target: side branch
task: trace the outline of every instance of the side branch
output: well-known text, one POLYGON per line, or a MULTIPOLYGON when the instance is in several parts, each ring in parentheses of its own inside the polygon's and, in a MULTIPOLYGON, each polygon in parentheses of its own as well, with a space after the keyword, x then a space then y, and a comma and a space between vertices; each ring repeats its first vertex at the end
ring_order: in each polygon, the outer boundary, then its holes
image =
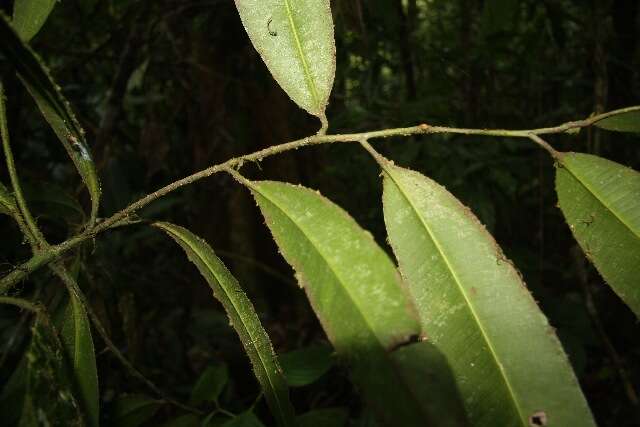
POLYGON ((308 146, 341 142, 359 143, 370 139, 403 136, 435 134, 455 134, 485 136, 493 136, 528 139, 540 145, 553 155, 555 151, 538 136, 542 135, 567 133, 581 128, 588 127, 601 120, 611 116, 640 110, 640 106, 634 106, 591 117, 587 119, 569 122, 553 127, 522 130, 488 129, 474 129, 433 126, 422 124, 413 127, 397 128, 348 134, 324 135, 320 134, 273 146, 245 155, 230 159, 225 162, 212 166, 181 179, 145 196, 88 230, 60 244, 47 248, 16 268, 0 280, 0 295, 6 294, 12 287, 34 271, 58 258, 70 249, 106 230, 126 223, 131 215, 153 201, 182 187, 223 171, 240 168, 246 162, 258 162, 270 156, 308 146))

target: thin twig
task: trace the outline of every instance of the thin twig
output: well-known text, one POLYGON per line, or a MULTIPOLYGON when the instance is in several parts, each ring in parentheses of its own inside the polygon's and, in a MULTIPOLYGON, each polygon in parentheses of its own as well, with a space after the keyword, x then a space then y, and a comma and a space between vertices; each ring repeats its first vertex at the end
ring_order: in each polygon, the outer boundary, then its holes
POLYGON ((168 403, 192 413, 203 414, 203 412, 197 409, 184 404, 168 396, 153 382, 147 378, 126 358, 109 337, 98 317, 88 302, 86 297, 64 266, 60 264, 54 264, 50 267, 60 278, 66 286, 69 293, 77 297, 89 315, 96 330, 108 348, 131 374, 143 383, 156 394, 168 403))
POLYGON ((357 143, 377 138, 385 138, 401 136, 438 134, 454 134, 518 138, 532 140, 552 154, 556 153, 539 135, 570 133, 593 124, 610 116, 636 111, 640 111, 640 106, 634 106, 594 116, 584 120, 567 122, 553 127, 522 130, 454 128, 422 124, 411 127, 388 129, 348 134, 324 135, 315 135, 262 149, 253 153, 233 158, 219 164, 214 165, 167 185, 145 196, 91 228, 58 245, 52 246, 34 256, 0 279, 0 294, 4 294, 19 282, 34 271, 60 257, 63 253, 87 240, 92 239, 102 232, 120 224, 138 210, 159 198, 180 188, 220 172, 239 168, 246 162, 259 162, 268 157, 307 146, 345 142, 357 143))
POLYGON ((19 181, 12 151, 10 145, 9 133, 6 115, 6 111, 4 93, 4 87, 2 81, 0 81, 0 133, 8 171, 13 191, 21 216, 24 222, 18 221, 20 228, 25 227, 24 231, 29 231, 24 234, 34 244, 37 249, 45 249, 48 245, 44 237, 38 228, 35 220, 29 210, 19 181))

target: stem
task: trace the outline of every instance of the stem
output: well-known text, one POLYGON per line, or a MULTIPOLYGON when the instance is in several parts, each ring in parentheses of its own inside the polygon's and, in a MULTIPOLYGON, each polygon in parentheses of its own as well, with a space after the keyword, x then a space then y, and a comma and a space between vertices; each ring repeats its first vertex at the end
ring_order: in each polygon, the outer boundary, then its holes
POLYGON ((5 304, 12 305, 31 311, 35 313, 39 313, 42 309, 38 305, 30 302, 26 300, 19 298, 0 296, 0 304, 5 304))
POLYGON ((557 153, 550 145, 541 139, 540 135, 565 133, 592 125, 598 121, 614 115, 640 110, 640 106, 634 106, 591 117, 584 120, 567 122, 554 127, 520 130, 481 129, 454 128, 422 124, 411 127, 397 128, 347 134, 325 135, 316 135, 273 146, 214 165, 165 186, 143 197, 90 229, 83 232, 58 245, 48 247, 0 279, 0 295, 5 293, 32 272, 58 258, 70 249, 110 228, 120 225, 138 210, 157 199, 182 187, 220 172, 240 168, 246 162, 259 162, 270 156, 308 146, 341 142, 361 143, 370 139, 400 136, 437 134, 455 134, 520 138, 532 140, 552 154, 557 153))
POLYGON ((131 374, 142 382, 149 388, 166 402, 193 413, 202 414, 200 410, 181 403, 169 397, 154 383, 143 375, 120 351, 110 338, 98 317, 89 304, 85 296, 73 278, 62 264, 55 264, 50 267, 66 286, 69 293, 75 295, 80 301, 86 311, 99 334, 108 348, 131 374))
POLYGON ((0 132, 7 166, 15 198, 22 217, 25 222, 17 221, 21 229, 25 226, 24 232, 28 230, 25 234, 27 238, 39 248, 43 249, 48 246, 44 237, 38 228, 36 223, 29 210, 23 194, 15 166, 14 158, 10 146, 9 133, 6 115, 4 88, 2 81, 0 81, 0 132))

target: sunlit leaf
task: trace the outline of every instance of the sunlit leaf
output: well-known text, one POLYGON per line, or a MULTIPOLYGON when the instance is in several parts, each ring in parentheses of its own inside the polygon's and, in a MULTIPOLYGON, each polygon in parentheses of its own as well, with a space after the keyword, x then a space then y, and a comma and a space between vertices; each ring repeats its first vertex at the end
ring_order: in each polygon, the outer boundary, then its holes
POLYGON ((323 117, 333 83, 335 71, 335 47, 333 21, 328 0, 234 0, 245 28, 252 42, 276 80, 294 102, 313 115, 323 117))
POLYGON ((569 363, 553 330, 526 288, 519 274, 506 258, 491 236, 470 211, 440 185, 416 172, 398 167, 379 157, 384 173, 384 215, 390 242, 399 262, 401 271, 417 304, 421 322, 431 344, 441 351, 450 363, 472 425, 477 426, 530 426, 547 419, 542 425, 570 425, 593 426, 594 422, 569 363))
POLYGON ((216 402, 227 383, 229 378, 228 369, 225 364, 217 364, 219 365, 210 366, 202 373, 193 388, 191 393, 190 404, 197 405, 203 402, 208 401, 216 402))
POLYGON ((70 294, 65 307, 60 332, 63 346, 73 372, 74 384, 78 393, 78 399, 84 410, 89 426, 95 427, 99 426, 99 398, 98 379, 95 356, 95 351, 91 334, 90 324, 84 307, 77 296, 70 294))
POLYGON ((57 2, 56 0, 15 0, 12 25, 16 31, 26 43, 37 34, 43 26, 54 7, 57 2))
MULTIPOLYGON (((397 359, 392 356, 397 347, 419 337, 420 329, 411 304, 401 288, 401 281, 393 263, 368 233, 361 228, 347 213, 314 191, 298 186, 277 182, 244 182, 251 190, 284 257, 295 269, 297 279, 306 292, 313 308, 338 355, 350 363, 354 380, 379 417, 388 425, 416 426, 433 425, 460 425, 454 417, 441 417, 439 413, 430 412, 432 395, 415 393, 416 388, 408 384, 397 359)), ((429 383, 431 378, 413 377, 409 380, 429 383)))
POLYGON ((127 395, 119 398, 113 403, 112 418, 114 427, 137 427, 141 425, 152 418, 162 405, 162 402, 142 395, 127 395))
POLYGON ((76 119, 69 104, 64 97, 59 87, 55 84, 46 68, 34 52, 22 41, 11 27, 4 15, 0 12, 0 52, 6 56, 24 84, 74 163, 82 178, 90 194, 92 202, 91 221, 95 222, 100 196, 100 186, 94 163, 87 144, 83 130, 76 119))
POLYGON ((611 131, 640 133, 640 110, 635 110, 626 112, 615 114, 596 122, 595 126, 611 131))
POLYGON ((556 187, 560 207, 574 236, 585 254, 591 260, 605 280, 627 305, 640 317, 640 173, 611 161, 596 156, 578 153, 563 153, 560 158, 556 173, 556 187))
POLYGON ((231 323, 237 332, 253 366, 255 374, 262 387, 266 399, 276 420, 280 426, 292 426, 294 421, 294 411, 289 399, 289 391, 270 340, 266 332, 262 326, 252 304, 245 294, 237 281, 215 254, 209 245, 189 231, 181 227, 167 223, 155 223, 154 225, 164 231, 184 249, 189 259, 194 263, 213 291, 214 297, 222 303, 229 317, 231 323))
POLYGON ((316 381, 330 369, 333 364, 331 356, 332 350, 329 346, 323 345, 314 345, 308 347, 282 354, 279 357, 285 376, 289 385, 293 387, 298 387, 307 385, 316 381))

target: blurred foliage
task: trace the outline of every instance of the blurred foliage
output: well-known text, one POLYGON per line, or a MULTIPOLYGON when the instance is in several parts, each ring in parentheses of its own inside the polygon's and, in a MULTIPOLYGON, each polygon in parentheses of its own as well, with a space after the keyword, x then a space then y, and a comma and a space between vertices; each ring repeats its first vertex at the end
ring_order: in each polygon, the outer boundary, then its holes
MULTIPOLYGON (((640 103, 640 4, 635 0, 333 0, 332 5, 336 27, 337 75, 327 114, 331 133, 386 128, 422 123, 487 128, 531 128, 557 124, 607 110, 640 103)), ((314 133, 318 122, 291 103, 269 74, 248 40, 231 0, 68 0, 58 3, 42 31, 30 43, 43 56, 86 130, 103 185, 102 217, 108 216, 142 195, 187 174, 230 157, 314 133)), ((621 367, 636 390, 640 389, 640 324, 582 256, 556 206, 551 159, 536 146, 516 140, 438 135, 391 139, 375 144, 388 158, 433 177, 474 210, 517 266, 561 338, 600 426, 637 426, 639 406, 620 380, 621 367)), ((213 426, 229 423, 224 411, 247 414, 233 420, 255 426, 250 408, 264 420, 270 419, 241 345, 221 308, 180 250, 152 229, 142 227, 111 232, 69 255, 82 261, 79 282, 114 342, 144 374, 177 399, 187 402, 198 379, 214 366, 228 366, 228 377, 214 399, 197 399, 213 426)), ((279 354, 327 342, 326 338, 289 268, 281 259, 248 193, 225 175, 217 175, 152 204, 140 215, 186 225, 211 244, 246 289, 279 354)), ((76 231, 83 218, 76 199, 86 207, 91 204, 72 165, 28 95, 0 59, 0 68, 7 92, 10 124, 18 169, 37 220, 50 240, 57 243, 76 231)), ((317 189, 348 211, 383 244, 384 238, 378 167, 356 144, 307 148, 244 167, 247 175, 299 182, 317 189)), ((182 410, 160 402, 114 358, 95 335, 104 421, 118 419, 126 395, 139 397, 148 425, 157 425, 180 416, 186 426, 190 419, 182 410)), ((347 407, 354 425, 369 425, 343 367, 336 365, 312 384, 295 389, 291 399, 300 412, 347 407)), ((640 170, 638 137, 593 129, 549 139, 558 149, 594 153, 640 170)), ((0 383, 5 384, 30 342, 29 315, 0 306, 0 383)), ((0 274, 30 256, 28 247, 9 217, 0 216, 0 274)), ((65 288, 43 270, 14 291, 55 306, 65 288)), ((11 12, 12 0, 0 0, 0 8, 11 12)), ((7 184, 6 168, 0 168, 0 180, 7 184)))

